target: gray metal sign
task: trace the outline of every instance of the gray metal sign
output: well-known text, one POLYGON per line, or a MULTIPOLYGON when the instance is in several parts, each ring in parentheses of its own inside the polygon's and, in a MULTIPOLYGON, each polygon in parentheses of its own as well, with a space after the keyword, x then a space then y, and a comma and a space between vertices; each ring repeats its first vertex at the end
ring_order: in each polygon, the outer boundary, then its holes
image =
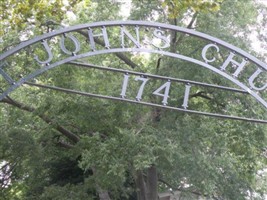
POLYGON ((263 110, 267 111, 267 101, 266 97, 267 83, 267 64, 259 60, 253 56, 238 48, 221 40, 199 32, 171 25, 152 22, 136 21, 107 21, 80 25, 64 28, 47 33, 22 43, 16 47, 9 50, 0 55, 0 73, 5 81, 7 86, 6 88, 0 88, 4 91, 0 94, 0 101, 17 88, 24 84, 28 84, 77 94, 117 100, 153 106, 186 112, 218 117, 243 120, 262 123, 267 123, 266 119, 254 119, 189 110, 189 97, 192 84, 216 88, 229 91, 249 94, 262 106, 263 110), (88 57, 104 54, 112 54, 125 53, 128 52, 134 52, 138 53, 143 52, 157 54, 182 60, 210 70, 226 79, 230 82, 237 86, 237 88, 215 85, 189 80, 178 79, 174 77, 168 77, 108 67, 97 66, 75 61, 88 57), (29 82, 35 77, 49 70, 66 63, 122 73, 122 80, 121 93, 114 97, 96 94, 93 94, 51 86, 46 86, 29 82), (4 69, 9 67, 10 58, 20 54, 24 49, 37 46, 45 52, 45 56, 36 55, 32 55, 34 60, 39 67, 34 71, 30 72, 22 77, 16 79, 4 69), (169 37, 171 33, 180 33, 189 35, 205 42, 198 59, 168 50, 171 45, 169 37), (152 91, 152 94, 162 98, 162 104, 157 104, 143 101, 143 91, 150 79, 151 78, 166 80, 161 86, 152 91), (185 83, 183 101, 182 105, 172 106, 168 106, 169 95, 172 82, 180 82, 185 83), (127 95, 129 80, 129 76, 135 76, 135 81, 140 82, 140 86, 135 99, 128 99, 127 95), (218 62, 218 58, 221 51, 228 50, 228 56, 222 60, 219 67, 213 64, 218 62), (54 46, 58 46, 62 53, 61 57, 55 56, 54 46), (87 37, 87 42, 82 41, 77 35, 77 33, 82 34, 87 37), (72 43, 73 48, 69 49, 66 40, 72 43), (242 74, 249 74, 249 77, 243 77, 242 74), (97 42, 101 38, 102 46, 97 42))

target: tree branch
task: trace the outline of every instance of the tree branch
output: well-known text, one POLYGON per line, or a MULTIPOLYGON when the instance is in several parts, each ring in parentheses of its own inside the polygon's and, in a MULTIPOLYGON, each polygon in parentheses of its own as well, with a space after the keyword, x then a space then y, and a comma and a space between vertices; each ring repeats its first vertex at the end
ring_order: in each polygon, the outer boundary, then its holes
POLYGON ((56 143, 57 145, 66 149, 72 149, 74 146, 66 142, 59 138, 62 136, 59 135, 57 136, 55 136, 56 140, 56 143))
POLYGON ((62 141, 58 141, 57 144, 58 146, 68 149, 72 149, 74 146, 66 142, 62 141))
MULTIPOLYGON (((174 38, 172 39, 173 43, 171 50, 172 52, 176 52, 175 51, 177 47, 182 41, 186 35, 186 34, 179 35, 181 36, 177 39, 177 35, 175 35, 178 33, 174 33, 176 34, 172 37, 174 38)), ((195 12, 192 17, 192 18, 186 28, 191 29, 192 29, 192 27, 194 23, 197 18, 198 12, 195 12)))
POLYGON ((210 100, 212 100, 212 98, 206 95, 204 91, 200 91, 194 94, 190 95, 190 98, 194 98, 199 97, 204 98, 210 100))
MULTIPOLYGON (((195 12, 193 15, 193 16, 186 28, 188 29, 192 29, 192 27, 197 17, 198 13, 199 12, 195 12)), ((177 46, 180 42, 181 44, 181 42, 185 36, 187 34, 182 34, 184 35, 181 35, 175 43, 177 46)))
MULTIPOLYGON (((57 123, 53 121, 45 115, 43 114, 37 114, 37 116, 45 122, 50 125, 53 125, 55 129, 72 141, 75 143, 77 143, 80 139, 77 135, 68 130, 62 126, 57 124, 57 123)), ((15 107, 19 108, 21 110, 26 111, 32 113, 33 113, 37 110, 35 108, 25 105, 19 102, 14 100, 9 97, 7 97, 0 101, 0 102, 5 103, 6 103, 15 107)))
MULTIPOLYGON (((172 43, 174 43, 175 45, 177 38, 177 32, 175 31, 172 39, 172 43)), ((177 26, 177 20, 175 17, 174 21, 174 25, 177 26)))
POLYGON ((187 27, 188 29, 192 29, 192 27, 197 17, 198 13, 199 12, 195 12, 193 15, 193 16, 187 27))
MULTIPOLYGON (((164 184, 168 187, 170 188, 168 189, 171 189, 173 191, 175 187, 166 181, 161 178, 158 178, 158 181, 164 184)), ((173 193, 172 191, 171 193, 173 193)))

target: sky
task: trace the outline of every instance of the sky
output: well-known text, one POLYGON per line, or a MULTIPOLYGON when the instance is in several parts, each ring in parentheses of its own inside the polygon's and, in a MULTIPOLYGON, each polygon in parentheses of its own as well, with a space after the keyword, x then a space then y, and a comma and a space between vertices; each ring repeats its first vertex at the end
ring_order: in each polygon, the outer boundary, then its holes
POLYGON ((267 5, 267 0, 257 0, 260 2, 267 5))
MULTIPOLYGON (((267 49, 264 48, 260 46, 261 43, 262 42, 257 39, 257 32, 255 31, 253 31, 250 37, 250 38, 252 42, 252 47, 256 52, 261 53, 267 53, 267 49)), ((261 3, 267 6, 267 0, 254 0, 261 3)), ((260 20, 262 20, 262 16, 259 15, 258 19, 260 23, 260 20)), ((267 34, 267 27, 265 28, 264 28, 266 32, 266 36, 267 34)), ((267 62, 267 58, 266 56, 265 62, 267 62)), ((265 42, 267 42, 266 40, 265 42)))

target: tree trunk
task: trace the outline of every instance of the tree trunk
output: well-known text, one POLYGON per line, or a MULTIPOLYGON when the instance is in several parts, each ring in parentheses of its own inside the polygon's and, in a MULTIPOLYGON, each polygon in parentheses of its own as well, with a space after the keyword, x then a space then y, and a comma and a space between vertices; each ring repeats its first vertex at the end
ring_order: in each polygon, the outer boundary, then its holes
MULTIPOLYGON (((96 181, 96 189, 100 200, 111 200, 111 199, 107 190, 103 190, 96 181)), ((96 172, 96 168, 94 167, 90 168, 92 169, 94 175, 96 172)))
POLYGON ((149 169, 148 167, 147 174, 147 199, 150 200, 157 200, 158 198, 158 194, 157 185, 158 181, 157 170, 155 165, 152 165, 149 169))
POLYGON ((158 200, 158 189, 157 185, 158 183, 158 179, 156 167, 157 166, 153 165, 151 167, 147 169, 147 176, 144 178, 143 172, 139 170, 136 174, 136 181, 137 195, 137 199, 140 200, 158 200))
POLYGON ((100 200, 111 200, 109 195, 108 192, 109 191, 103 190, 99 187, 97 185, 97 190, 99 197, 100 200))
POLYGON ((147 199, 146 194, 146 186, 143 173, 142 171, 138 170, 137 172, 136 181, 137 195, 137 199, 139 200, 150 200, 148 199, 147 199))

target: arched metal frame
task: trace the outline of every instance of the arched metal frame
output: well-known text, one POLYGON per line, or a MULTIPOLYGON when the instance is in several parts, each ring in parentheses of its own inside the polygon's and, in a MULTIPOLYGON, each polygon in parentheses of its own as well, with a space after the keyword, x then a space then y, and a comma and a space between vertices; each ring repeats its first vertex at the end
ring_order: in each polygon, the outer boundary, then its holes
MULTIPOLYGON (((164 29, 174 31, 191 35, 212 42, 213 44, 217 44, 226 48, 232 52, 234 52, 239 55, 255 64, 263 70, 267 72, 267 65, 253 56, 242 50, 236 47, 221 40, 200 32, 184 28, 166 24, 152 22, 136 21, 106 21, 104 22, 98 22, 89 24, 85 24, 64 28, 51 32, 45 34, 37 37, 28 41, 22 43, 16 47, 7 51, 0 55, 0 59, 1 63, 8 57, 18 52, 24 48, 53 37, 71 32, 76 32, 80 30, 87 29, 91 29, 100 27, 125 26, 140 26, 154 28, 164 29)), ((153 49, 149 49, 141 47, 127 48, 122 47, 120 48, 107 48, 102 50, 92 51, 76 55, 77 54, 71 55, 69 57, 51 64, 47 65, 40 69, 39 69, 16 82, 12 84, 9 88, 0 95, 0 101, 4 98, 11 92, 17 88, 24 83, 41 74, 46 71, 56 67, 65 63, 69 63, 82 58, 98 55, 111 53, 130 52, 144 52, 160 54, 190 62, 199 65, 212 71, 220 75, 229 80, 247 92, 251 95, 260 103, 267 109, 267 103, 258 93, 254 91, 238 80, 234 77, 219 69, 214 67, 207 62, 205 62, 182 55, 162 50, 153 49)), ((2 73, 3 77, 5 75, 2 73)))

